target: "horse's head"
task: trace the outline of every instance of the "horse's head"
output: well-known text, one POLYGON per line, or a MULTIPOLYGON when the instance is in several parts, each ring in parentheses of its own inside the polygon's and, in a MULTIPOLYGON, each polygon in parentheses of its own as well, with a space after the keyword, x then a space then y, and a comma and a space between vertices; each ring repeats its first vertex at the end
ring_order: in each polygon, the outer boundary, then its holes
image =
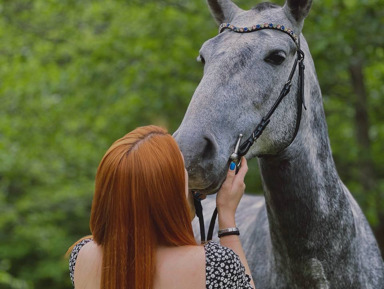
MULTIPOLYGON (((288 34, 276 29, 264 29, 249 33, 237 33, 226 28, 222 33, 204 43, 201 49, 199 58, 204 65, 204 75, 194 94, 182 123, 174 135, 184 155, 186 166, 189 173, 189 187, 205 193, 216 192, 225 177, 230 156, 240 133, 248 138, 262 118, 267 114, 280 94, 295 62, 297 49, 295 42, 288 34)), ((301 33, 303 22, 310 9, 311 1, 288 0, 283 7, 267 3, 263 3, 248 11, 242 10, 229 0, 208 1, 212 13, 217 23, 229 23, 237 27, 251 27, 258 24, 270 23, 287 27, 293 30, 297 35, 301 33)), ((247 159, 255 156, 272 155, 284 150, 294 139, 299 109, 297 103, 298 79, 296 70, 291 91, 283 100, 273 115, 270 123, 261 136, 248 152, 247 159)))

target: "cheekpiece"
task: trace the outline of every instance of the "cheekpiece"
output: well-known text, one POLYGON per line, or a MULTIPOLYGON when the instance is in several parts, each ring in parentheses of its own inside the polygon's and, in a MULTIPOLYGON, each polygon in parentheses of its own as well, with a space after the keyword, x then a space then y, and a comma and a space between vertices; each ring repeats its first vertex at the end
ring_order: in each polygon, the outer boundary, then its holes
POLYGON ((297 46, 299 46, 299 39, 297 34, 291 29, 279 24, 267 23, 259 24, 248 27, 237 27, 229 23, 222 23, 219 27, 219 34, 225 30, 226 29, 232 30, 233 32, 242 33, 246 33, 260 30, 265 29, 275 29, 286 33, 293 39, 297 46))

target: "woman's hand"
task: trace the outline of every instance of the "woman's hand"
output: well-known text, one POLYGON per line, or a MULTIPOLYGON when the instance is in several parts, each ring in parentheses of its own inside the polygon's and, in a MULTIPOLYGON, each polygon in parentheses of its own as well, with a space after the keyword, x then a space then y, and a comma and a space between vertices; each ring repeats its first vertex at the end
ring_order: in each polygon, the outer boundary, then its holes
POLYGON ((236 167, 232 165, 233 169, 230 168, 227 174, 226 180, 225 180, 217 194, 216 203, 218 211, 219 219, 219 228, 221 229, 231 227, 235 227, 235 213, 242 197, 244 193, 245 187, 244 178, 248 170, 247 161, 243 156, 241 162, 241 166, 239 171, 237 175, 235 174, 236 170, 236 167))
MULTIPOLYGON (((225 181, 217 194, 216 201, 218 212, 219 230, 236 227, 235 218, 235 214, 240 201, 244 193, 245 187, 244 179, 248 169, 246 158, 242 157, 240 170, 236 176, 236 167, 232 165, 229 170, 225 181)), ((232 249, 239 257, 245 268, 245 272, 251 277, 251 272, 238 235, 227 235, 220 238, 221 245, 232 249)), ((256 288, 252 279, 251 279, 252 288, 256 288)))

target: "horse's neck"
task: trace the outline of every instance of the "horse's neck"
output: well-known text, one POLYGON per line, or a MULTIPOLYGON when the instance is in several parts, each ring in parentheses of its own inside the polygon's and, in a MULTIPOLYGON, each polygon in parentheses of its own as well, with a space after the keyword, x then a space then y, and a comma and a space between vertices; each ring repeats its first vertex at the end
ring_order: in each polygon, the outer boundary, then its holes
POLYGON ((329 259, 329 254, 339 255, 335 250, 340 250, 354 233, 354 229, 352 212, 345 188, 338 176, 331 153, 324 113, 321 100, 321 93, 317 83, 311 90, 311 103, 307 103, 308 110, 303 112, 303 117, 299 133, 293 143, 279 155, 271 157, 262 157, 259 161, 266 199, 272 241, 275 253, 275 258, 281 266, 288 268, 310 267, 322 266, 318 260, 329 259))

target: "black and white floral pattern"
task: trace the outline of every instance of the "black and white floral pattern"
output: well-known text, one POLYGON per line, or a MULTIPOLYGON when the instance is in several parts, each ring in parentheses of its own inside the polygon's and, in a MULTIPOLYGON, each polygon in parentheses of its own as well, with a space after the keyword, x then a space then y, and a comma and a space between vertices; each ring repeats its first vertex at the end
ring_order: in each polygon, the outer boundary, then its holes
MULTIPOLYGON (((225 289, 239 289, 243 288, 247 289, 251 289, 250 278, 245 272, 245 269, 237 255, 231 249, 224 247, 217 243, 213 242, 210 242, 204 245, 206 258, 206 289, 213 289, 220 288, 225 289)), ((73 286, 74 284, 74 272, 77 258, 80 251, 83 246, 93 239, 84 239, 74 247, 70 256, 69 263, 70 276, 73 286)))
POLYGON ((85 239, 80 242, 77 244, 76 244, 71 253, 69 260, 69 266, 70 276, 72 283, 73 286, 74 284, 74 272, 77 259, 79 253, 82 247, 89 242, 93 240, 90 237, 89 239, 85 239))
POLYGON ((206 289, 223 288, 227 289, 253 288, 250 283, 250 276, 245 273, 245 269, 240 260, 237 254, 230 249, 222 246, 214 242, 210 242, 205 245, 206 265, 206 289))

